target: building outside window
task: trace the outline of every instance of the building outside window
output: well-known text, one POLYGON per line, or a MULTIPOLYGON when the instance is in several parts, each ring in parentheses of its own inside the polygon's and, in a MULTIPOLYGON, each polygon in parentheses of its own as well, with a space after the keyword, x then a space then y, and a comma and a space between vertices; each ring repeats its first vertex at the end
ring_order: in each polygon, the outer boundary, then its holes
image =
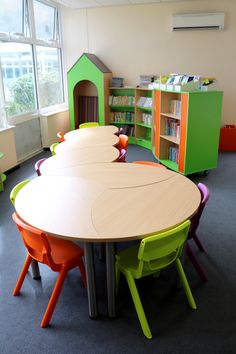
MULTIPOLYGON (((0 15, 0 70, 1 68, 0 86, 2 101, 1 111, 5 110, 8 123, 17 123, 17 117, 34 115, 41 110, 65 103, 64 102, 63 71, 62 70, 62 49, 59 18, 59 9, 57 4, 47 0, 1 0, 0 15)), ((0 123, 3 126, 3 117, 0 123)))

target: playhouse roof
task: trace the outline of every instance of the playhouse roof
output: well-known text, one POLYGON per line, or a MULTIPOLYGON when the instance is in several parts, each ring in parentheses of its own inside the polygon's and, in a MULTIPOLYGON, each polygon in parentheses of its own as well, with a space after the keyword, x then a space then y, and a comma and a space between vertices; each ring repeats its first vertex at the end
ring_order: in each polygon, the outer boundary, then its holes
POLYGON ((106 67, 104 63, 95 55, 90 53, 83 53, 73 66, 71 68, 68 72, 72 70, 74 66, 78 63, 83 56, 86 56, 102 73, 111 73, 110 69, 106 67))

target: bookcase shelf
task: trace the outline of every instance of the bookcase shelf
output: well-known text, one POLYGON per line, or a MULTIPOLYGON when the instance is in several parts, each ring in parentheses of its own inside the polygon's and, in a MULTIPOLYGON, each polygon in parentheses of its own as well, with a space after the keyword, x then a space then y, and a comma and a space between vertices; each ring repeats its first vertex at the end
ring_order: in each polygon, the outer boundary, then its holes
POLYGON ((152 126, 144 123, 136 123, 137 125, 142 126, 149 129, 152 129, 152 126))
POLYGON ((172 113, 160 113, 161 115, 166 117, 178 120, 182 119, 181 118, 181 117, 176 115, 172 113))
POLYGON ((177 145, 179 145, 179 139, 177 137, 169 135, 160 135, 160 138, 164 139, 173 143, 177 145))

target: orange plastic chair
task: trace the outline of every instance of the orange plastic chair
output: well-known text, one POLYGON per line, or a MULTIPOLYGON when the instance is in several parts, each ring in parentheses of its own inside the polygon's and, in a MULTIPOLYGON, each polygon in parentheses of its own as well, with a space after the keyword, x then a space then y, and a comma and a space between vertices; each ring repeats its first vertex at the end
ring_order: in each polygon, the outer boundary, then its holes
POLYGON ((13 294, 15 296, 19 295, 22 285, 29 267, 33 259, 39 262, 47 265, 55 272, 59 272, 59 275, 41 323, 42 328, 47 327, 50 321, 52 316, 61 291, 67 274, 70 270, 76 267, 79 267, 84 285, 86 288, 86 278, 84 265, 82 257, 84 253, 80 247, 72 242, 54 237, 50 237, 42 231, 27 224, 15 213, 13 213, 12 217, 18 228, 21 234, 23 241, 28 252, 24 265, 17 282, 13 294))
POLYGON ((158 163, 149 161, 133 161, 133 163, 139 164, 143 164, 157 167, 167 169, 166 167, 158 163))
POLYGON ((121 151, 121 149, 125 149, 127 152, 128 144, 128 136, 124 134, 120 134, 119 137, 119 141, 116 147, 121 151))
POLYGON ((64 136, 64 132, 61 132, 61 131, 57 133, 57 137, 58 137, 60 142, 61 142, 65 141, 64 136))

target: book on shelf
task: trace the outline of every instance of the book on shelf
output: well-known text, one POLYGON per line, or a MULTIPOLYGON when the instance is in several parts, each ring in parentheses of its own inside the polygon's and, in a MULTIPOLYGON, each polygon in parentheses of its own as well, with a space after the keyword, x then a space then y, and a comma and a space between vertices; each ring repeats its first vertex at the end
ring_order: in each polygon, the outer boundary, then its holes
POLYGON ((177 138, 178 140, 180 137, 180 123, 173 119, 168 119, 166 120, 165 131, 165 135, 173 136, 177 138))
POLYGON ((142 113, 142 121, 143 123, 151 126, 152 124, 152 115, 147 113, 142 113))
POLYGON ((110 115, 110 122, 115 122, 119 123, 122 122, 128 122, 133 123, 134 121, 134 112, 130 112, 129 111, 125 112, 111 112, 110 115))
POLYGON ((112 77, 111 86, 114 87, 123 87, 124 78, 118 77, 112 77))
POLYGON ((112 106, 134 106, 134 96, 109 96, 109 105, 112 106))
POLYGON ((169 160, 170 160, 178 164, 179 162, 179 148, 175 147, 169 147, 169 160))
POLYGON ((150 97, 145 97, 141 96, 138 101, 137 104, 140 107, 148 108, 152 108, 152 98, 150 97))
POLYGON ((170 112, 177 116, 180 116, 181 114, 181 102, 180 100, 176 100, 174 99, 170 101, 170 112))

